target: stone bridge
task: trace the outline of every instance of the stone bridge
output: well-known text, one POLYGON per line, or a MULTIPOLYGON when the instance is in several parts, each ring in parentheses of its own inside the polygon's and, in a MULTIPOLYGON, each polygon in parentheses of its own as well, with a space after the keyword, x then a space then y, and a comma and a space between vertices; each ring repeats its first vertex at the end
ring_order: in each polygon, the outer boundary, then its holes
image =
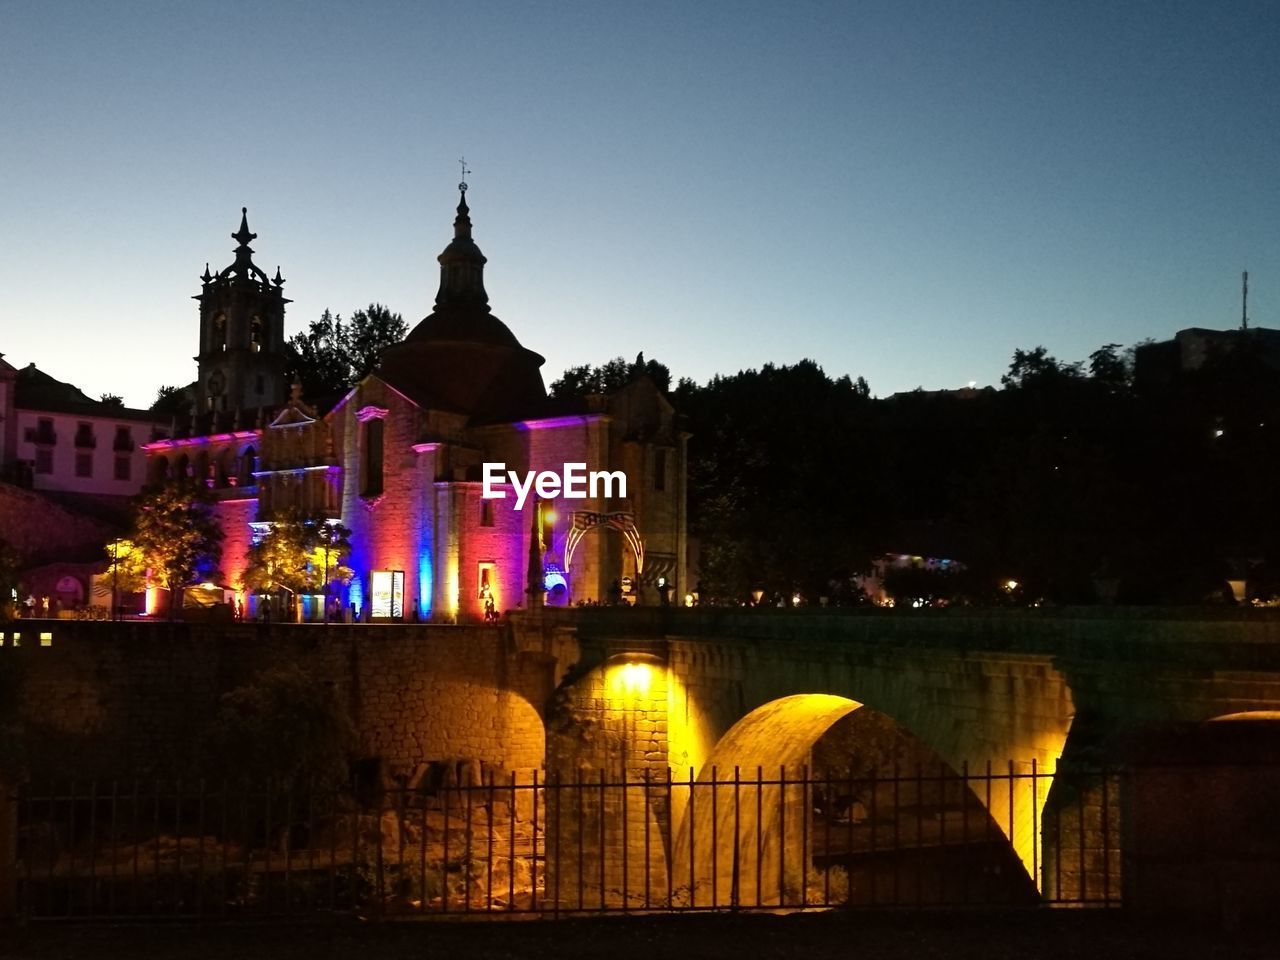
MULTIPOLYGON (((794 830, 764 853, 741 838, 769 834, 788 806, 811 809, 814 799, 792 783, 757 787, 754 805, 702 803, 705 792, 657 787, 670 774, 678 783, 708 785, 714 798, 735 772, 798 779, 823 733, 864 705, 886 716, 920 741, 952 777, 996 768, 977 798, 1032 884, 1049 894, 1062 881, 1061 851, 1044 836, 1045 811, 1061 805, 1061 772, 1124 763, 1153 732, 1190 730, 1220 717, 1280 717, 1280 617, 1268 611, 1122 609, 892 611, 595 608, 516 614, 501 626, 100 624, 42 620, 0 625, 0 730, 25 728, 32 771, 44 776, 177 775, 222 694, 262 670, 295 663, 341 692, 360 731, 362 752, 394 774, 434 760, 471 758, 506 775, 540 775, 561 784, 586 781, 630 784, 586 803, 582 791, 561 790, 546 822, 548 848, 571 852, 584 835, 591 849, 557 860, 556 885, 599 891, 600 905, 617 905, 617 889, 663 899, 679 864, 688 885, 721 902, 777 899, 808 856, 794 830), (772 893, 745 883, 753 871, 782 878, 772 893)), ((1071 788, 1080 868, 1066 871, 1081 889, 1091 871, 1108 874, 1122 844, 1120 797, 1100 776, 1071 788)))
MULTIPOLYGON (((670 609, 587 609, 562 618, 562 629, 574 629, 581 653, 548 719, 548 769, 589 771, 587 778, 663 777, 668 766, 705 784, 743 772, 791 770, 798 777, 817 741, 836 721, 865 705, 887 715, 929 747, 939 766, 955 775, 991 769, 1016 773, 988 783, 980 798, 1037 887, 1052 895, 1054 884, 1082 889, 1088 873, 1117 875, 1121 844, 1120 790, 1074 780, 1068 798, 1051 795, 1057 771, 1118 767, 1142 752, 1142 742, 1161 731, 1181 731, 1222 717, 1272 717, 1280 707, 1280 619, 1268 612, 1130 609, 897 611, 670 609), (1068 831, 1079 848, 1068 857, 1044 836, 1045 812, 1067 808, 1068 831), (1106 850, 1116 863, 1098 862, 1106 850)), ((743 880, 761 868, 752 805, 721 803, 719 835, 741 839, 709 846, 688 860, 694 837, 713 837, 713 805, 704 802, 693 817, 680 807, 681 794, 660 816, 670 834, 668 862, 688 871, 690 883, 713 885, 717 902, 762 895, 743 880)), ((648 862, 635 825, 605 833, 607 843, 631 846, 631 862, 648 862)), ((771 824, 786 787, 766 789, 761 819, 771 824)), ((787 860, 801 865, 804 851, 793 850, 787 860)), ((641 877, 631 876, 630 889, 643 888, 641 877)), ((762 873, 776 875, 772 858, 762 873)))

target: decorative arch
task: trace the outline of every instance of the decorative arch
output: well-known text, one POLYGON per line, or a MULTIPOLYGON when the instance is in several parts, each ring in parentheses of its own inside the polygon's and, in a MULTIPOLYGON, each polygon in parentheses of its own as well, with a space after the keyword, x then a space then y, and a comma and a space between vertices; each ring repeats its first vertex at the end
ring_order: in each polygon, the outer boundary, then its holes
POLYGON ((604 513, 588 511, 575 511, 570 514, 570 530, 566 539, 564 567, 567 573, 570 569, 574 553, 579 543, 588 531, 601 527, 611 528, 619 531, 635 556, 637 577, 644 571, 644 544, 635 523, 634 514, 627 512, 604 513))

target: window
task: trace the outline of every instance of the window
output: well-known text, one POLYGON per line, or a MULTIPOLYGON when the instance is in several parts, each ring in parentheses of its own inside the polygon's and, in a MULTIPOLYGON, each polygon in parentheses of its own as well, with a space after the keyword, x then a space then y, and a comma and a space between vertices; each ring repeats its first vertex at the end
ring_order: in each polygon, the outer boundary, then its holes
POLYGON ((47 475, 53 473, 53 454, 52 450, 45 448, 38 448, 35 454, 35 473, 47 475))
POLYGON ((75 476, 79 478, 91 478, 93 474, 93 453, 78 450, 75 455, 75 476))
POLYGON ((114 479, 118 481, 127 481, 131 480, 131 472, 132 458, 127 455, 118 455, 115 457, 114 468, 114 479))
POLYGON ((498 620, 498 610, 499 604, 497 568, 495 563, 491 561, 480 562, 478 567, 477 588, 478 611, 487 623, 498 620))
POLYGON ((96 446, 96 442, 92 424, 85 422, 78 422, 77 429, 74 439, 74 445, 78 448, 92 448, 96 446))
POLYGON ((130 428, 126 426, 117 426, 115 432, 115 437, 113 443, 113 450, 117 452, 131 452, 134 448, 134 444, 130 428))
POLYGON ((480 527, 494 527, 494 522, 493 505, 492 500, 482 498, 480 502, 481 507, 480 516, 480 527))
POLYGON ((365 421, 362 425, 361 495, 368 497, 377 496, 383 493, 383 449, 384 421, 380 418, 374 418, 365 421))
POLYGON ((665 491, 667 456, 667 451, 664 449, 659 449, 655 451, 654 472, 654 489, 657 491, 665 491))
POLYGON ((56 434, 53 427, 53 420, 49 418, 40 418, 33 438, 33 443, 44 445, 54 445, 56 442, 56 434))
POLYGON ((250 327, 250 348, 251 352, 259 352, 263 346, 263 325, 260 317, 256 315, 252 317, 250 327))

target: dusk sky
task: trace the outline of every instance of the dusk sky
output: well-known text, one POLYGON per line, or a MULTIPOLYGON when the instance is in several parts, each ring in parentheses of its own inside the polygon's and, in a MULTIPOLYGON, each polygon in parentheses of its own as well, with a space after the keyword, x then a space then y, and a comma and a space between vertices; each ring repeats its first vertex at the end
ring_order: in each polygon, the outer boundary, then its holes
POLYGON ((329 308, 342 314, 379 300, 413 323, 430 312, 439 274, 435 258, 450 238, 461 154, 472 170, 469 200, 493 309, 528 347, 545 355, 548 384, 567 366, 644 353, 695 379, 812 357, 831 374, 865 375, 874 394, 997 383, 1014 349, 1042 344, 1063 360, 1081 360, 1103 343, 1167 338, 1180 328, 1239 324, 1241 270, 1249 269, 1252 323, 1280 328, 1280 4, 1274 2, 594 3, 70 3, 0 0, 0 351, 16 366, 32 363, 94 395, 109 391, 147 407, 160 383, 184 385, 195 377, 198 275, 230 264, 241 206, 248 206, 258 266, 285 275, 290 335, 329 308))

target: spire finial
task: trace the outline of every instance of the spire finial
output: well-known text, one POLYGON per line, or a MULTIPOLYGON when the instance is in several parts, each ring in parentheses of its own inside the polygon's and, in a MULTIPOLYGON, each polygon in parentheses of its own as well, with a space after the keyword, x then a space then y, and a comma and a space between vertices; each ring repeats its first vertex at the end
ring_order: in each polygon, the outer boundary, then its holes
POLYGON ((461 168, 461 179, 458 186, 460 193, 465 194, 468 188, 466 180, 467 176, 472 172, 466 165, 465 157, 463 156, 458 161, 461 168))
POLYGON ((257 234, 250 232, 247 222, 247 207, 242 207, 242 221, 238 231, 231 235, 233 239, 237 240, 241 248, 247 248, 248 243, 257 237, 257 234))

